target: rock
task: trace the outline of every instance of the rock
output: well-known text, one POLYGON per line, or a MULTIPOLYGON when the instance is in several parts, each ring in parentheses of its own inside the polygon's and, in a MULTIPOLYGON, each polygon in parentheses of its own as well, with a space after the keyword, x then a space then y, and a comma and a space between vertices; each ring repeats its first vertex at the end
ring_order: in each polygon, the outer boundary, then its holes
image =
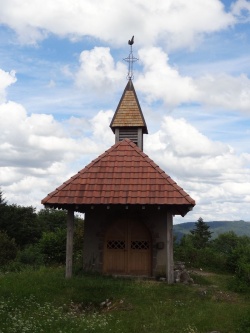
POLYGON ((191 279, 189 273, 185 268, 185 263, 183 262, 176 262, 174 268, 174 280, 176 283, 193 284, 194 282, 192 278, 191 279))
POLYGON ((185 268, 185 263, 180 261, 176 262, 175 262, 174 266, 174 270, 184 270, 185 268))
POLYGON ((180 275, 180 282, 184 283, 185 282, 189 282, 187 281, 191 278, 190 277, 187 271, 185 270, 183 270, 180 275))
POLYGON ((178 283, 179 281, 180 283, 180 278, 181 270, 175 270, 174 273, 174 281, 178 283))

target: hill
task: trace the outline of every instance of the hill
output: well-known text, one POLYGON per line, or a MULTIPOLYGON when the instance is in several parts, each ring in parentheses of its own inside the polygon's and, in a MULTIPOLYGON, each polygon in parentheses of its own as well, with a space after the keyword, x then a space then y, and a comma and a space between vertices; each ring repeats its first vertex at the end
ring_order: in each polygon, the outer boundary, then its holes
MULTIPOLYGON (((214 221, 206 222, 210 227, 209 231, 213 232, 212 237, 212 238, 216 238, 219 234, 225 233, 231 231, 235 232, 236 235, 241 236, 245 235, 250 237, 250 222, 246 222, 241 220, 239 221, 214 221)), ((187 222, 185 223, 177 224, 173 226, 173 230, 174 234, 177 238, 177 239, 181 239, 184 234, 189 234, 190 231, 195 228, 195 222, 187 222)))

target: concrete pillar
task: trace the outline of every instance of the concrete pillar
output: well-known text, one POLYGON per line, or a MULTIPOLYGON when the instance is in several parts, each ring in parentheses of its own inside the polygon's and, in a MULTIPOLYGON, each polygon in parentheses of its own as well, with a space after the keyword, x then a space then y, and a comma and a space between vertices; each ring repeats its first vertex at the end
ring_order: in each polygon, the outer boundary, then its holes
POLYGON ((173 250, 173 218, 171 214, 167 214, 167 241, 166 246, 167 256, 166 269, 166 273, 167 283, 170 284, 174 283, 174 269, 173 250))
POLYGON ((72 273, 73 253, 73 246, 74 226, 74 211, 73 209, 69 209, 68 211, 67 218, 67 234, 66 253, 66 272, 65 276, 66 278, 70 278, 72 277, 72 273))

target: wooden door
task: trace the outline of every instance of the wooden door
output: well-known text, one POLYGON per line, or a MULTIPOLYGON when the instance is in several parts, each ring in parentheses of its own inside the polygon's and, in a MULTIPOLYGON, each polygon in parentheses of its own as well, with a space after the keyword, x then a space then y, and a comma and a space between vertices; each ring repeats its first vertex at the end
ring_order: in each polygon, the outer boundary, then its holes
POLYGON ((114 274, 120 274, 150 276, 151 274, 151 239, 149 231, 143 223, 138 221, 127 219, 120 219, 113 223, 106 233, 104 249, 104 265, 103 269, 105 273, 114 274))

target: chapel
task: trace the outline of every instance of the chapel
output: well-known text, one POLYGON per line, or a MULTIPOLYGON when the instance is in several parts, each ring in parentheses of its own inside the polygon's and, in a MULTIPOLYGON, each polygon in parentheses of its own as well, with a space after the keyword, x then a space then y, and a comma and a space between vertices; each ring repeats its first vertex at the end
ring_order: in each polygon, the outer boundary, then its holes
MULTIPOLYGON (((98 272, 104 274, 127 276, 155 277, 160 275, 165 276, 168 283, 174 283, 173 240, 173 219, 175 215, 185 216, 195 205, 195 201, 167 174, 148 156, 144 153, 143 148, 144 135, 148 134, 148 130, 132 80, 131 63, 127 83, 111 122, 110 127, 114 134, 114 145, 45 197, 41 202, 47 207, 68 210, 66 262, 66 277, 70 278, 72 274, 73 240, 74 228, 74 212, 84 213, 83 268, 87 271, 98 272)), ((133 62, 132 45, 129 60, 133 62)))

